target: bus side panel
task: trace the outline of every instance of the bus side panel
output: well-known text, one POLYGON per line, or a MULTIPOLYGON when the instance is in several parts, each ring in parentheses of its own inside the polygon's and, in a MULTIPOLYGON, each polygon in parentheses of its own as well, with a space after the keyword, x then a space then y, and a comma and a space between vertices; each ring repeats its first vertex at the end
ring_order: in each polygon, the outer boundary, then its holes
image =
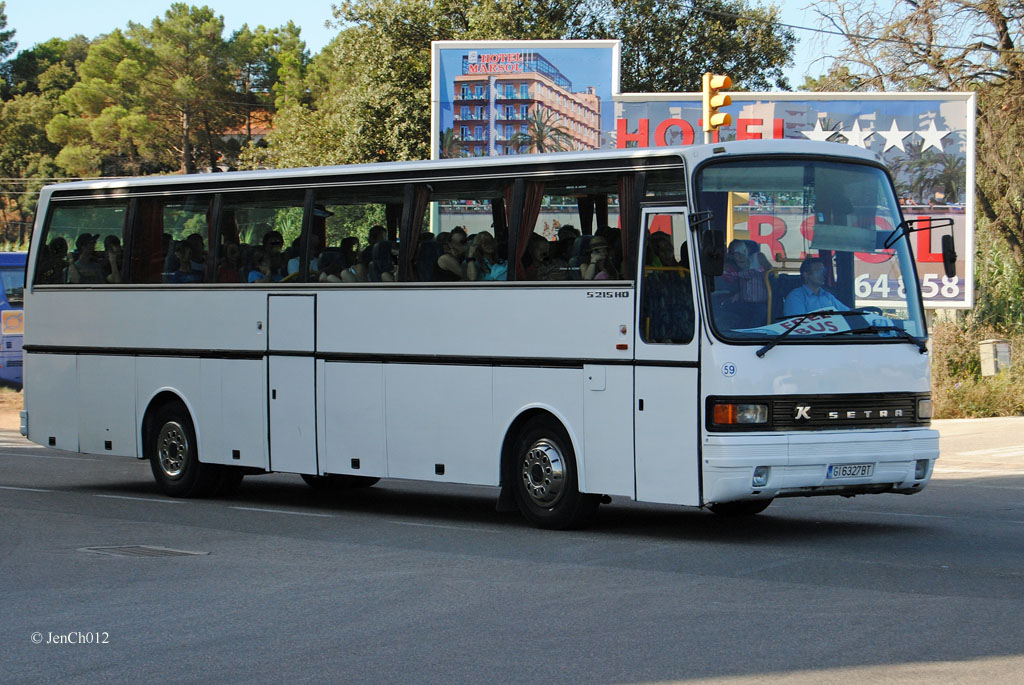
MULTIPOLYGON (((583 404, 581 400, 583 369, 569 369, 497 367, 494 372, 494 408, 496 445, 491 453, 496 478, 500 462, 500 447, 508 430, 517 417, 531 409, 541 409, 551 414, 563 424, 572 442, 576 454, 580 483, 586 483, 586 461, 583 448, 583 404)), ((517 436, 513 435, 512 440, 517 441, 517 436)))
POLYGON ((28 415, 28 437, 32 442, 68 451, 79 451, 77 386, 78 380, 76 355, 65 355, 32 353, 25 355, 26 375, 33 380, 25 392, 24 405, 28 415))
POLYGON ((200 451, 201 460, 205 462, 267 469, 266 388, 266 363, 262 360, 203 359, 201 363, 202 403, 200 416, 205 426, 200 451))
MULTIPOLYGON (((383 363, 323 363, 323 382, 318 384, 318 391, 322 392, 320 406, 323 415, 318 418, 318 426, 323 428, 319 465, 322 473, 363 475, 373 477, 388 477, 385 434, 384 380, 383 363)), ((430 409, 439 403, 431 402, 424 409, 430 409)))
POLYGON ((387 435, 388 477, 497 486, 500 445, 493 430, 492 389, 492 366, 388 364, 384 366, 387 435))
POLYGON ((608 366, 586 365, 584 369, 584 455, 578 459, 585 462, 581 470, 585 470, 585 480, 581 481, 580 488, 586 492, 635 497, 632 419, 633 387, 633 366, 608 366))
POLYGON ((129 356, 79 355, 77 367, 77 392, 80 451, 95 454, 110 454, 120 456, 136 456, 135 428, 136 424, 135 402, 131 390, 134 386, 136 358, 129 356))
MULTIPOLYGON (((136 425, 140 426, 147 409, 155 397, 162 392, 170 392, 179 398, 184 404, 192 417, 201 461, 207 461, 207 456, 204 452, 207 431, 218 431, 219 427, 202 414, 202 386, 200 382, 201 360, 197 357, 193 358, 139 357, 136 363, 136 402, 138 421, 136 425)), ((149 437, 142 435, 140 439, 145 440, 149 437)))

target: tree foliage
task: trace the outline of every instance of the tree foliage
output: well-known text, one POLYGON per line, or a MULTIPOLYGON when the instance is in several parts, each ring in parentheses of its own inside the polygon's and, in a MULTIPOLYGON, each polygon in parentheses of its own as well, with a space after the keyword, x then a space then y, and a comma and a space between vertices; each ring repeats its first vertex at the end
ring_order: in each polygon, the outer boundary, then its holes
POLYGON ((699 90, 703 71, 727 70, 739 84, 747 88, 788 87, 781 70, 789 61, 795 38, 777 24, 777 9, 753 9, 741 0, 703 0, 694 4, 675 0, 547 0, 491 0, 482 3, 465 0, 346 0, 335 8, 335 16, 342 28, 337 38, 313 60, 307 81, 311 105, 284 108, 275 119, 276 130, 264 155, 251 157, 249 162, 285 166, 428 158, 430 42, 434 40, 513 39, 622 38, 623 44, 622 84, 625 90, 699 90))
POLYGON ((1019 181, 1024 175, 1024 160, 1019 153, 1024 146, 1024 53, 1021 45, 1024 14, 1019 3, 1005 0, 901 0, 897 2, 868 2, 849 0, 826 0, 817 5, 824 22, 846 34, 846 43, 829 74, 813 85, 819 89, 886 90, 972 90, 978 92, 977 143, 977 197, 980 214, 979 228, 1006 242, 1010 257, 1019 269, 1024 267, 1024 189, 1019 181))
POLYGON ((667 92, 700 91, 703 72, 728 73, 737 87, 750 90, 790 89, 782 69, 789 65, 796 38, 792 31, 779 25, 779 9, 773 6, 763 8, 753 7, 742 0, 602 0, 589 20, 586 37, 619 39, 623 41, 621 75, 623 90, 627 92, 667 92))

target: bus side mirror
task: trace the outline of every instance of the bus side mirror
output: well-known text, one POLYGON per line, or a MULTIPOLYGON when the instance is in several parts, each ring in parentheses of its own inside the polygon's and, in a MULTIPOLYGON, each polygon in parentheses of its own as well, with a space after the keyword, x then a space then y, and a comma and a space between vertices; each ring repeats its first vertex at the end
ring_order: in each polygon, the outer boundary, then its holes
POLYGON ((945 275, 949 278, 956 278, 956 264, 957 256, 954 245, 954 240, 952 235, 943 235, 941 239, 942 256, 945 275))
POLYGON ((704 275, 710 277, 721 276, 724 271, 726 252, 725 237, 723 232, 715 230, 706 230, 701 235, 701 267, 704 275))

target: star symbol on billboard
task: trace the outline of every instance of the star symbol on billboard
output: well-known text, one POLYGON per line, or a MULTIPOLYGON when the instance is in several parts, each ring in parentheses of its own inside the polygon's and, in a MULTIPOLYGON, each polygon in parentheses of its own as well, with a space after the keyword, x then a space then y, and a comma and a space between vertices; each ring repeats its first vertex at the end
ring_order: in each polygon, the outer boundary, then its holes
POLYGON ((861 130, 859 120, 855 120, 852 128, 848 131, 841 133, 847 140, 847 144, 866 149, 866 140, 875 133, 870 130, 861 130))
POLYGON ((878 134, 884 138, 886 142, 883 151, 883 153, 894 147, 906 153, 903 143, 903 139, 912 134, 914 131, 903 131, 898 128, 896 120, 894 119, 888 131, 877 131, 878 134))
MULTIPOLYGON (((822 127, 821 119, 817 119, 813 131, 801 131, 801 133, 811 140, 823 142, 827 141, 838 131, 827 130, 823 130, 822 127)), ((839 133, 843 133, 840 130, 839 133)))
POLYGON ((928 130, 922 131, 917 131, 917 134, 923 139, 922 152, 933 146, 941 152, 943 151, 941 140, 951 132, 949 130, 943 131, 936 130, 935 121, 930 121, 928 130))

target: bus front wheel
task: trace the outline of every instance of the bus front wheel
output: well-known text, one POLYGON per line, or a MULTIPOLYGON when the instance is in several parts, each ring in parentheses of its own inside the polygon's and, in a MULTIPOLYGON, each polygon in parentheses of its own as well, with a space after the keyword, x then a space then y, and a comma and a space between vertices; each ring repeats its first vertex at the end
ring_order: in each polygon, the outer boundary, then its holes
POLYGON ((160 408, 154 418, 148 439, 151 451, 150 457, 151 467, 156 481, 162 491, 169 496, 186 498, 210 495, 223 484, 222 467, 212 464, 204 464, 199 461, 196 437, 191 418, 183 405, 172 403, 160 408))
POLYGON ((518 507, 526 519, 540 528, 563 529, 585 526, 592 519, 600 502, 600 496, 581 493, 578 487, 577 469, 572 445, 564 428, 556 421, 547 417, 538 417, 529 421, 521 432, 516 444, 513 468, 508 471, 513 481, 513 491, 518 507))

